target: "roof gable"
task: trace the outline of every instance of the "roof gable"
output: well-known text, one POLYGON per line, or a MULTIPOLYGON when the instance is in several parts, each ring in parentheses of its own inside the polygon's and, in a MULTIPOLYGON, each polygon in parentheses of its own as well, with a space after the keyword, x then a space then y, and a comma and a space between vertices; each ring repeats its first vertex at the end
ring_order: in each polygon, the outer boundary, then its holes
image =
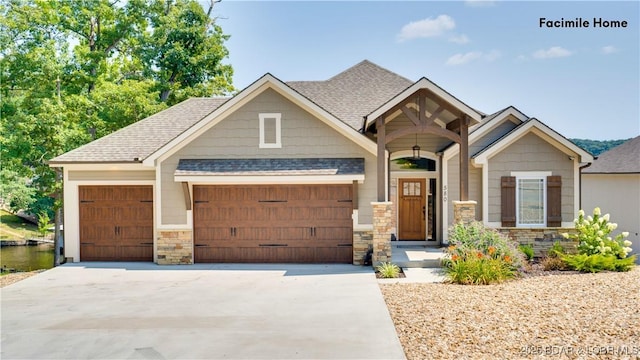
POLYGON ((528 133, 532 132, 560 150, 564 152, 571 152, 577 154, 580 162, 592 162, 594 158, 592 155, 552 129, 537 119, 533 118, 523 123, 472 157, 472 162, 476 164, 486 164, 489 158, 505 149, 510 145, 528 133))
POLYGON ((622 144, 611 149, 599 155, 591 166, 583 170, 583 173, 640 173, 640 135, 627 141, 622 144))

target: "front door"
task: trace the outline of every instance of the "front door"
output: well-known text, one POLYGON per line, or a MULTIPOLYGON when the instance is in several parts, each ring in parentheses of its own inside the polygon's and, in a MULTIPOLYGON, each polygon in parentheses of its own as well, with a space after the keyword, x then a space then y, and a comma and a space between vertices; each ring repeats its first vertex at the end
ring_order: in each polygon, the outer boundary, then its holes
POLYGON ((427 191, 425 179, 399 179, 399 216, 399 240, 425 240, 426 234, 426 195, 427 191))

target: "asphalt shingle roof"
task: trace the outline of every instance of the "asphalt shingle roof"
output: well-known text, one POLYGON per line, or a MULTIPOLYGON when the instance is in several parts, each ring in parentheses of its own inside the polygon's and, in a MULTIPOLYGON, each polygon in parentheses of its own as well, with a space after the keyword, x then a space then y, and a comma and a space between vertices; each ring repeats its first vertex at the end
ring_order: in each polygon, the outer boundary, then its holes
POLYGON ((135 162, 134 158, 144 159, 175 138, 226 102, 230 98, 191 98, 142 120, 132 124, 113 133, 52 159, 49 163, 115 162, 135 162))
POLYGON ((598 157, 591 166, 584 169, 582 173, 640 173, 640 135, 599 155, 598 157))
POLYGON ((174 175, 186 176, 195 175, 225 175, 229 176, 238 175, 349 175, 357 175, 364 174, 364 158, 279 158, 277 159, 181 159, 175 172, 174 175))
POLYGON ((356 130, 360 130, 363 125, 363 117, 372 112, 387 101, 413 84, 414 82, 368 61, 365 60, 325 81, 297 81, 287 82, 288 85, 356 130))

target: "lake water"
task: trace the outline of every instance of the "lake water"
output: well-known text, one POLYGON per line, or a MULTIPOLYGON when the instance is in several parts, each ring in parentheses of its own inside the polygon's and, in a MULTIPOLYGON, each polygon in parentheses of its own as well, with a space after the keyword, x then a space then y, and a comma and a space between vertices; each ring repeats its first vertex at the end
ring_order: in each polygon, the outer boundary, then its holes
POLYGON ((54 256, 53 245, 51 244, 43 244, 35 246, 6 246, 0 247, 0 267, 3 268, 15 269, 19 271, 29 271, 41 269, 49 269, 53 267, 54 256))

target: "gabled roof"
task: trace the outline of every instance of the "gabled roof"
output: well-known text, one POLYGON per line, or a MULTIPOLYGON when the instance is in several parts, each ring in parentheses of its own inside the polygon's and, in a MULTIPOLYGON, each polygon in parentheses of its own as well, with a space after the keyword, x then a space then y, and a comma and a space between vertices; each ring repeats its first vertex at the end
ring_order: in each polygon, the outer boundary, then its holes
POLYGON ((530 132, 532 132, 541 137, 551 144, 559 148, 570 151, 580 156, 579 161, 584 163, 589 162, 593 162, 594 158, 591 154, 569 140, 537 119, 531 118, 509 132, 471 157, 473 162, 477 164, 486 164, 487 160, 495 154, 498 153, 514 142, 530 132))
POLYGON ((151 116, 130 125, 108 135, 50 160, 49 164, 54 165, 60 163, 80 163, 115 162, 120 163, 139 162, 185 131, 228 100, 230 98, 191 98, 151 116))
POLYGON ((372 63, 365 60, 325 81, 298 81, 286 82, 289 86, 358 131, 362 128, 363 117, 371 112, 413 84, 413 82, 397 74, 372 63))
POLYGON ((640 135, 627 141, 622 144, 611 149, 599 155, 596 161, 589 167, 584 169, 582 173, 640 173, 640 135))

